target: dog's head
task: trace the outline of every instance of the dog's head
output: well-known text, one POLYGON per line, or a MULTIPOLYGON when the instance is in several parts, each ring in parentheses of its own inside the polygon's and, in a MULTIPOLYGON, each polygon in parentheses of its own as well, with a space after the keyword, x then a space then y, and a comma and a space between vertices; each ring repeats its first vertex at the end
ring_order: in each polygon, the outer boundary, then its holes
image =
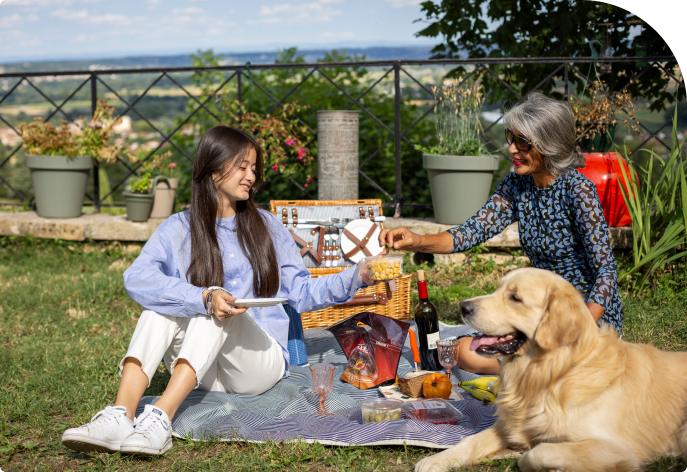
POLYGON ((487 357, 500 357, 512 355, 527 343, 535 343, 542 349, 547 351, 576 341, 584 329, 594 325, 593 319, 586 306, 581 294, 566 280, 550 271, 531 268, 512 271, 502 279, 497 289, 493 294, 479 297, 464 301, 460 305, 463 318, 466 324, 485 334, 473 339, 470 348, 487 357))

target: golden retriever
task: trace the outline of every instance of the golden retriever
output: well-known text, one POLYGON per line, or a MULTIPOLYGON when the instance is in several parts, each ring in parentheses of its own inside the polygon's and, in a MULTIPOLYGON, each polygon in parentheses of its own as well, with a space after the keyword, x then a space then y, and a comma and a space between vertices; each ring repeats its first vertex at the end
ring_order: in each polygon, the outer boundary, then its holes
POLYGON ((486 456, 510 447, 526 451, 517 463, 522 471, 556 471, 579 472, 636 470, 662 456, 687 456, 687 353, 661 351, 652 346, 622 342, 611 327, 597 327, 580 293, 563 278, 549 271, 537 269, 520 269, 507 274, 493 294, 472 299, 460 304, 465 323, 486 335, 473 340, 470 348, 487 357, 501 357, 503 361, 499 374, 502 386, 497 401, 497 421, 493 427, 465 439, 448 450, 421 460, 415 467, 415 472, 438 472, 477 463, 486 456))

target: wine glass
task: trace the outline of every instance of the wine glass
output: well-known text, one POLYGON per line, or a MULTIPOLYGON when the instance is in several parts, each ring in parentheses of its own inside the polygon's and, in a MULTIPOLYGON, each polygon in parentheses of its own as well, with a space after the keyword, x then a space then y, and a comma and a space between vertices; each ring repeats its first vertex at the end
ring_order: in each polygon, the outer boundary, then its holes
POLYGON ((437 345, 439 362, 442 367, 446 368, 446 374, 449 379, 451 378, 451 368, 457 364, 458 351, 459 345, 459 339, 445 339, 437 341, 437 345))
POLYGON ((310 368, 312 379, 312 385, 314 392, 320 395, 320 409, 316 414, 328 415, 333 414, 326 411, 325 404, 325 395, 332 391, 335 372, 335 366, 327 363, 315 363, 310 366, 310 368))

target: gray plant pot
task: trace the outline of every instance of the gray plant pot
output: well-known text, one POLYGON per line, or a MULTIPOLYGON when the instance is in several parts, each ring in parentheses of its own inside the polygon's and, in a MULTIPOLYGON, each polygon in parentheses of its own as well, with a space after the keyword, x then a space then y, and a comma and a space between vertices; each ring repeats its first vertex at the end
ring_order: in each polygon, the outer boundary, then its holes
POLYGON ((90 171, 93 167, 93 159, 88 156, 69 158, 62 156, 47 156, 25 155, 25 164, 30 170, 36 205, 37 216, 48 218, 72 218, 81 216, 90 171))
POLYGON ((428 171, 436 223, 456 225, 463 224, 483 206, 489 197, 494 172, 498 167, 498 159, 491 156, 453 156, 431 155, 424 154, 423 159, 424 168, 428 171))
POLYGON ((158 182, 162 181, 166 182, 171 187, 166 177, 157 175, 151 184, 151 189, 150 193, 141 194, 128 191, 123 191, 123 195, 125 198, 127 213, 126 219, 133 222, 146 222, 150 216, 153 203, 155 197, 155 193, 158 182))

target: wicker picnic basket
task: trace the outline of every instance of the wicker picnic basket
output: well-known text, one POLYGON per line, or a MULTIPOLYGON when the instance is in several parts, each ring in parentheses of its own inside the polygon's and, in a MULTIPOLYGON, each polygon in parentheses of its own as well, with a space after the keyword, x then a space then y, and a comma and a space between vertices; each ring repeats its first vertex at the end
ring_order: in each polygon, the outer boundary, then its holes
MULTIPOLYGON (((364 289, 358 292, 357 298, 369 299, 369 296, 380 295, 385 296, 386 303, 364 303, 360 304, 353 302, 311 312, 302 313, 301 318, 304 329, 328 327, 342 320, 360 312, 367 311, 402 320, 409 320, 411 315, 411 275, 405 274, 396 280, 396 290, 392 293, 388 283, 384 282, 364 289)), ((362 199, 360 200, 271 200, 270 205, 271 212, 276 215, 277 207, 334 206, 345 206, 377 207, 381 216, 381 199, 362 199)), ((309 267, 308 269, 313 277, 323 276, 340 272, 347 269, 347 267, 309 267)))

